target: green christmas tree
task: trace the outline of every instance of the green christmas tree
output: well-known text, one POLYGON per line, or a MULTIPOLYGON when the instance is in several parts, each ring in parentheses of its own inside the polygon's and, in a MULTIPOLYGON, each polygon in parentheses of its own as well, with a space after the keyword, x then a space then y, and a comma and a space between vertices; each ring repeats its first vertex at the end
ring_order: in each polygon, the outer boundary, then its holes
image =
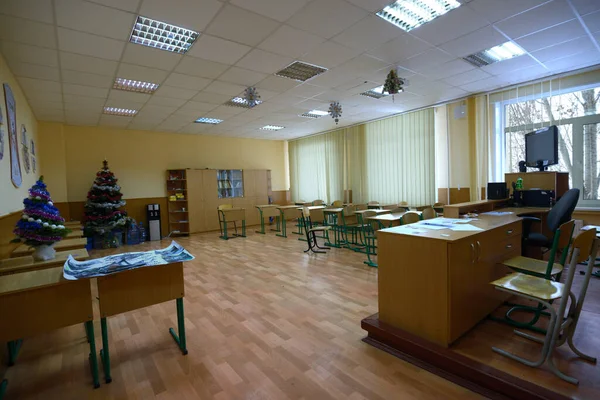
POLYGON ((108 162, 104 160, 102 169, 97 173, 93 184, 87 196, 87 201, 85 205, 84 230, 85 236, 90 237, 97 235, 103 236, 109 233, 116 228, 122 228, 129 225, 130 221, 126 212, 118 209, 126 204, 122 197, 121 189, 117 182, 118 181, 108 167, 108 162))
POLYGON ((45 245, 51 245, 61 240, 68 235, 71 231, 64 226, 64 218, 62 218, 59 211, 52 202, 51 197, 41 176, 29 191, 29 196, 23 200, 24 210, 21 218, 17 223, 13 233, 18 237, 13 242, 23 242, 28 245, 34 247, 45 245))

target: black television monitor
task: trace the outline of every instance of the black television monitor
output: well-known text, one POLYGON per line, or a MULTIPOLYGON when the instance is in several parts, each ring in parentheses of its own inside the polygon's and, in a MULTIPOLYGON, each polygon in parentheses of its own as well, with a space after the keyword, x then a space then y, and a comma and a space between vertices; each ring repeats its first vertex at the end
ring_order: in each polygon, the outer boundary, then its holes
POLYGON ((525 142, 526 164, 529 167, 538 167, 540 171, 546 170, 547 166, 558 164, 558 129, 556 125, 540 129, 525 135, 525 142))

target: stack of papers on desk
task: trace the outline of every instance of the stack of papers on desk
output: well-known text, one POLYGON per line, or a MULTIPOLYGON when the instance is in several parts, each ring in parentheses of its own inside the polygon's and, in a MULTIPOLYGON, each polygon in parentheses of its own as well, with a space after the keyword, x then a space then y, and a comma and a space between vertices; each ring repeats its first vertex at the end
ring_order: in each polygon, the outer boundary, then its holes
POLYGON ((500 216, 509 215, 514 213, 509 211, 504 212, 494 211, 490 211, 492 212, 486 212, 481 214, 483 215, 500 216))
POLYGON ((453 231, 482 231, 483 229, 472 225, 468 223, 474 219, 462 219, 440 218, 436 218, 436 219, 421 221, 412 225, 416 227, 421 228, 432 230, 440 230, 449 229, 453 231))

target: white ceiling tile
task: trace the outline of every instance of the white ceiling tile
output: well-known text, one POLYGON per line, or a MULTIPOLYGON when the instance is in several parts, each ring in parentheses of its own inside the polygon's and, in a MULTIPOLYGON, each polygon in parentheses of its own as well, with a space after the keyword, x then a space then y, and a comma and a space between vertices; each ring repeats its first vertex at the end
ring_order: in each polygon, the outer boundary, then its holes
POLYGON ((222 95, 229 96, 226 101, 232 97, 240 95, 245 89, 245 87, 241 85, 233 84, 225 82, 218 81, 214 81, 208 86, 204 90, 204 92, 212 93, 222 95))
POLYGON ((119 116, 113 115, 105 115, 103 114, 100 118, 99 125, 103 126, 120 127, 125 128, 132 121, 132 117, 119 116))
POLYGON ((65 105, 65 109, 73 110, 78 109, 92 109, 101 112, 107 99, 100 98, 87 96, 64 94, 63 96, 65 105))
POLYGON ((141 0, 87 0, 89 1, 100 4, 115 8, 120 9, 125 11, 136 12, 136 11, 141 0))
POLYGON ((64 111, 56 110, 34 109, 34 113, 38 121, 60 122, 64 122, 65 118, 64 117, 64 111))
POLYGON ((418 72, 420 68, 424 68, 432 65, 446 62, 452 60, 453 57, 444 52, 435 48, 401 62, 398 64, 402 67, 413 71, 418 72))
POLYGON ((100 113, 88 112, 84 113, 78 110, 74 110, 70 111, 65 111, 66 121, 68 125, 86 125, 95 126, 97 125, 101 115, 100 113))
POLYGON ((51 0, 2 0, 0 3, 0 13, 28 19, 49 24, 53 24, 53 19, 52 17, 53 13, 51 0))
POLYGON ((434 79, 441 79, 471 70, 475 69, 474 66, 466 62, 461 59, 457 59, 443 64, 433 64, 427 67, 420 69, 419 73, 434 79))
POLYGON ((121 63, 117 72, 117 76, 123 78, 141 81, 151 82, 153 83, 162 84, 169 74, 167 71, 162 70, 140 66, 131 64, 121 63))
POLYGON ((229 68, 229 66, 224 64, 218 63, 197 58, 186 55, 175 69, 176 72, 188 75, 197 76, 206 78, 215 79, 229 68))
POLYGON ((127 129, 132 130, 153 130, 160 122, 161 121, 151 122, 145 122, 142 120, 137 120, 137 118, 134 118, 132 122, 127 126, 127 129))
POLYGON ((221 2, 214 0, 171 0, 167 1, 161 0, 144 0, 139 11, 140 15, 186 28, 202 32, 217 13, 222 6, 221 2))
POLYGON ((161 118, 163 119, 174 112, 177 108, 177 107, 148 104, 146 104, 137 114, 136 118, 142 117, 146 120, 155 120, 161 118))
POLYGON ((283 24, 277 31, 270 36, 257 47, 278 54, 296 58, 308 52, 325 41, 325 39, 307 32, 283 24))
POLYGON ((547 67, 554 72, 572 70, 585 67, 596 64, 600 63, 600 53, 596 51, 592 52, 585 52, 579 53, 573 56, 564 57, 560 59, 555 60, 546 64, 547 67))
POLYGON ((61 92, 48 92, 36 91, 34 92, 28 92, 27 97, 30 102, 34 103, 38 102, 39 103, 63 103, 63 96, 61 92))
POLYGON ((373 15, 362 20, 347 29, 332 39, 333 40, 348 47, 355 48, 361 50, 365 50, 376 47, 402 35, 403 31, 377 16, 373 15))
POLYGON ((290 64, 293 60, 293 58, 278 55, 258 49, 254 49, 236 64, 239 67, 246 68, 252 70, 269 74, 275 73, 290 64))
POLYGON ((58 52, 53 49, 27 45, 26 44, 4 41, 3 40, 1 48, 4 58, 13 62, 22 62, 47 66, 54 67, 58 67, 58 52))
POLYGON ((368 12, 364 10, 341 0, 322 0, 311 3, 305 7, 288 20, 288 24, 328 39, 333 37, 368 15, 368 12))
POLYGON ((428 42, 435 45, 441 44, 482 28, 489 24, 469 8, 464 6, 453 10, 437 18, 432 22, 421 26, 411 31, 411 34, 428 42))
POLYGON ((127 63, 145 66, 151 66, 154 68, 170 71, 180 62, 183 56, 182 55, 153 48, 146 46, 130 43, 129 42, 126 46, 122 61, 127 63))
POLYGON ((67 94, 80 95, 95 97, 106 99, 108 95, 109 89, 105 88, 101 88, 89 86, 66 83, 63 83, 62 86, 63 93, 67 94))
POLYGON ((162 106, 176 107, 180 107, 184 104, 185 104, 187 100, 169 97, 162 97, 155 95, 153 95, 147 103, 148 104, 162 106))
POLYGON ((171 73, 166 80, 164 84, 169 86, 195 90, 199 91, 206 87, 211 81, 210 79, 180 74, 178 73, 171 73))
POLYGON ((520 46, 528 52, 532 52, 537 50, 574 39, 583 36, 588 36, 578 20, 575 19, 521 38, 516 41, 520 46))
POLYGON ((382 60, 393 63, 409 58, 424 52, 432 48, 432 46, 424 41, 418 38, 405 34, 398 38, 384 44, 372 50, 368 51, 368 53, 382 60))
POLYGON ((157 129, 170 130, 178 130, 182 128, 190 123, 189 118, 181 116, 175 115, 176 116, 171 116, 167 118, 157 126, 157 129))
POLYGON ((257 14, 252 13, 240 8, 229 5, 227 5, 211 23, 206 32, 213 35, 251 46, 256 46, 278 27, 278 23, 270 19, 257 14))
POLYGON ((198 90, 180 88, 178 87, 174 87, 165 85, 161 85, 155 93, 157 96, 164 97, 172 97, 172 98, 188 100, 198 94, 198 90))
POLYGON ((188 101, 188 102, 184 104, 181 108, 176 111, 179 112, 191 112, 198 113, 207 112, 217 107, 218 106, 214 104, 192 101, 188 101))
POLYGON ((67 70, 62 70, 62 79, 63 83, 69 83, 87 86, 90 86, 102 88, 111 88, 114 82, 112 77, 107 76, 88 73, 84 72, 67 70))
POLYGON ((57 25, 63 27, 124 41, 128 40, 135 19, 135 15, 130 13, 96 4, 79 0, 54 0, 56 15, 57 25))
POLYGON ((540 62, 544 63, 548 62, 547 66, 551 67, 553 61, 557 59, 585 52, 594 52, 598 51, 592 41, 586 36, 569 41, 557 44, 531 53, 531 55, 538 59, 540 62))
POLYGON ((219 77, 219 80, 231 83, 247 86, 253 86, 267 77, 268 75, 261 73, 237 67, 232 67, 227 71, 219 77))
POLYGON ((102 37, 87 33, 75 31, 58 27, 58 37, 59 49, 64 51, 86 55, 112 60, 119 60, 126 42, 102 37))
POLYGON ((19 18, 4 15, 0 15, 0 39, 22 43, 35 45, 40 47, 53 48, 57 48, 56 36, 54 32, 54 26, 19 18))
POLYGON ((59 55, 62 69, 93 73, 99 75, 114 76, 117 70, 118 62, 99 58, 91 57, 73 53, 63 52, 59 52, 59 55))
POLYGON ((351 3, 364 9, 370 12, 376 12, 382 10, 386 6, 393 2, 390 0, 346 0, 351 3))
POLYGON ((196 57, 220 63, 233 65, 251 49, 251 47, 206 34, 201 34, 197 41, 190 49, 187 54, 196 57))
POLYGON ((201 91, 198 95, 194 96, 193 101, 197 102, 201 102, 213 104, 217 105, 222 104, 230 100, 231 100, 232 96, 221 94, 203 91, 201 91))
POLYGON ((583 17, 583 21, 590 31, 591 32, 596 32, 600 31, 600 11, 599 11, 587 15, 583 17))
POLYGON ((514 39, 552 26, 572 19, 576 16, 566 2, 566 0, 555 0, 553 1, 497 23, 496 26, 503 32, 514 39))
POLYGON ((592 12, 599 10, 600 10, 600 3, 596 0, 570 0, 573 5, 576 9, 580 15, 585 15, 592 12))
POLYGON ((361 53, 361 50, 353 49, 347 47, 331 41, 328 41, 321 44, 304 56, 300 60, 331 69, 357 56, 361 53))
POLYGON ((61 86, 59 82, 55 81, 41 80, 32 78, 22 77, 17 78, 20 85, 24 92, 28 93, 37 91, 48 92, 54 92, 61 93, 61 86))
POLYGON ((482 71, 483 70, 493 75, 499 75, 537 64, 537 63, 533 58, 526 54, 521 56, 517 57, 511 59, 498 62, 482 67, 482 71))
POLYGON ((549 71, 545 68, 537 64, 528 67, 516 70, 499 76, 509 83, 519 83, 530 80, 540 77, 549 71))
POLYGON ((365 54, 352 59, 336 68, 337 72, 338 73, 342 72, 350 75, 359 76, 370 75, 381 69, 389 66, 389 63, 365 54))
POLYGON ((114 89, 111 89, 108 98, 108 102, 113 103, 137 103, 138 105, 142 105, 150 99, 151 95, 143 93, 132 92, 114 89))
POLYGON ((308 98, 319 95, 329 90, 328 88, 323 87, 306 83, 304 83, 288 91, 287 94, 292 94, 290 95, 301 97, 308 98))
POLYGON ((473 82, 491 77, 491 75, 485 72, 478 68, 475 69, 452 76, 445 79, 444 78, 444 82, 450 85, 455 86, 462 86, 467 84, 473 82))
POLYGON ((483 28, 445 43, 439 46, 442 49, 456 56, 462 57, 471 54, 490 48, 508 41, 505 36, 500 33, 490 25, 483 28))
POLYGON ((230 3, 256 13, 272 18, 281 22, 285 21, 307 4, 309 0, 232 0, 230 3))
POLYGON ((485 18, 490 22, 496 22, 515 15, 532 8, 541 5, 549 0, 504 0, 500 1, 496 0, 475 0, 469 3, 468 7, 472 8, 475 12, 485 18))
POLYGON ((38 79, 45 80, 55 81, 59 81, 60 77, 58 68, 51 67, 26 63, 16 62, 11 62, 10 66, 14 74, 19 77, 25 77, 38 79))
POLYGON ((278 77, 278 76, 271 75, 256 85, 258 89, 264 89, 275 92, 280 93, 284 92, 298 85, 299 82, 290 79, 278 77))

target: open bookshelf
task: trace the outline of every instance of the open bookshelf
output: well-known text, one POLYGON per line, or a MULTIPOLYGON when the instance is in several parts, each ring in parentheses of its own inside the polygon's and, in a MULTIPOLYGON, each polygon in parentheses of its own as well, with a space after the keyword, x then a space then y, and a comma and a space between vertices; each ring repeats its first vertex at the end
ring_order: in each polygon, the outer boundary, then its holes
POLYGON ((189 214, 187 188, 187 174, 185 169, 181 170, 168 170, 166 186, 167 190, 169 231, 172 235, 188 235, 190 231, 188 212, 189 214))
POLYGON ((243 178, 243 170, 217 170, 217 180, 218 198, 222 199, 225 198, 235 198, 244 197, 243 178))

